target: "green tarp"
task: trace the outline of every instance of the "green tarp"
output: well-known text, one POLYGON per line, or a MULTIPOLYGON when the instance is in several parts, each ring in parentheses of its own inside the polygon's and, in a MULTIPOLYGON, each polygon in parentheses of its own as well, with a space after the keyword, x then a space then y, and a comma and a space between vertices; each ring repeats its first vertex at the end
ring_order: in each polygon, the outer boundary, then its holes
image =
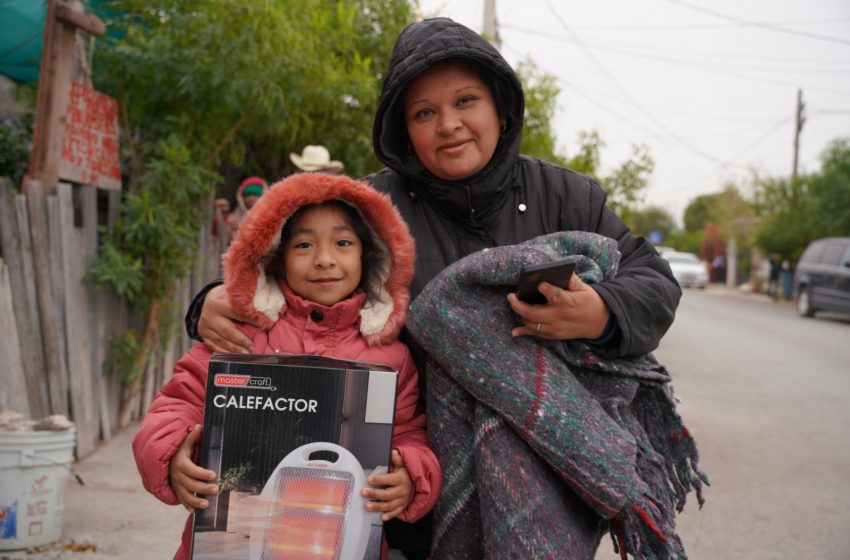
POLYGON ((42 49, 44 20, 46 7, 44 0, 0 0, 0 73, 19 83, 34 83, 38 81, 38 73, 42 49))
MULTIPOLYGON (((43 35, 46 4, 46 0, 0 0, 0 74, 20 83, 37 83, 43 43, 43 35)), ((87 10, 97 14, 102 20, 106 14, 113 16, 119 12, 104 10, 102 0, 88 0, 85 4, 87 10)))

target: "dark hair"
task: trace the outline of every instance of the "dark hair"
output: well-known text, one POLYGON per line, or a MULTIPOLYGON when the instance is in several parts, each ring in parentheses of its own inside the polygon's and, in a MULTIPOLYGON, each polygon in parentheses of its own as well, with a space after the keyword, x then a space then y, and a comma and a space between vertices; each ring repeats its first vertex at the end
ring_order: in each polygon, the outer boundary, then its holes
POLYGON ((320 203, 301 206, 287 219, 282 229, 279 252, 280 264, 280 271, 284 273, 284 252, 292 238, 294 229, 303 217, 305 212, 310 209, 326 206, 341 212, 348 225, 359 239, 362 247, 361 260, 361 278, 358 288, 368 292, 371 284, 376 281, 381 281, 375 275, 380 264, 382 255, 375 239, 376 235, 358 209, 342 200, 334 199, 320 203))

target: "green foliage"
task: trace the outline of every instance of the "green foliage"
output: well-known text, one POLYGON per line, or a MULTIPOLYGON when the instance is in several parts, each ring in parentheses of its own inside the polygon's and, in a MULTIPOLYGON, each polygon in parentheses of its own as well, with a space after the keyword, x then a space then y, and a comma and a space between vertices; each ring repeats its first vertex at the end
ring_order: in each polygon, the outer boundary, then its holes
POLYGON ((185 277, 196 257, 197 236, 203 216, 209 213, 206 207, 216 175, 208 169, 194 162, 188 149, 176 136, 172 136, 159 144, 159 151, 149 162, 145 170, 128 189, 122 202, 121 215, 114 229, 107 234, 93 266, 88 270, 88 278, 101 288, 110 287, 127 298, 130 304, 138 309, 145 309, 155 300, 162 300, 175 279, 185 277))
POLYGON ((829 144, 822 155, 822 166, 820 171, 798 179, 794 186, 786 179, 767 178, 758 180, 756 184, 756 205, 761 221, 755 236, 756 243, 770 253, 776 253, 793 262, 797 261, 808 243, 821 237, 850 235, 850 138, 841 138, 829 144))
POLYGON ((18 123, 12 122, 0 121, 0 176, 9 177, 14 185, 19 185, 28 168, 29 156, 28 141, 31 136, 26 134, 18 123))
POLYGON ((735 185, 727 184, 721 192, 698 196, 689 203, 684 212, 684 220, 685 230, 689 232, 702 232, 708 224, 719 225, 722 236, 727 237, 732 234, 740 234, 742 229, 746 229, 754 215, 752 203, 745 198, 741 192, 735 185))
POLYGON ((619 164, 611 173, 600 178, 600 183, 608 194, 607 205, 625 220, 629 220, 629 215, 642 200, 643 193, 648 185, 649 178, 654 168, 654 161, 650 155, 647 146, 633 145, 631 158, 619 164))
POLYGON ((555 113, 557 98, 560 91, 554 76, 541 71, 531 60, 526 60, 519 63, 516 70, 522 83, 525 96, 525 111, 520 151, 524 154, 540 158, 566 167, 568 163, 565 157, 557 152, 556 137, 551 124, 555 113))
POLYGON ((809 179, 809 195, 811 199, 811 214, 815 224, 815 233, 818 237, 837 236, 850 236, 850 138, 836 139, 827 147, 822 156, 822 168, 820 173, 816 174, 809 179))
POLYGON ((674 248, 678 251, 693 253, 700 256, 703 237, 703 231, 695 231, 691 232, 679 230, 671 234, 671 235, 664 244, 674 248))
MULTIPOLYGON (((643 209, 631 211, 627 223, 634 234, 646 237, 652 231, 658 231, 662 234, 664 241, 669 239, 676 228, 676 223, 674 217, 664 208, 657 206, 650 206, 643 209)), ((664 246, 668 243, 665 241, 664 246)))
POLYGON ((701 232, 710 221, 709 215, 712 202, 716 195, 712 194, 708 195, 700 195, 693 199, 687 206, 684 212, 684 227, 686 232, 701 232))
POLYGON ((801 177, 797 187, 793 187, 788 179, 770 178, 756 180, 756 209, 761 219, 754 236, 755 243, 769 253, 774 253, 795 263, 810 240, 817 238, 814 228, 815 222, 811 213, 810 201, 804 190, 799 187, 806 179, 801 177))
POLYGON ((256 2, 233 0, 209 0, 202 2, 183 0, 115 0, 107 5, 123 15, 109 24, 123 31, 123 38, 111 40, 95 58, 101 64, 96 74, 99 88, 117 97, 125 110, 124 123, 142 143, 131 148, 134 157, 144 157, 151 145, 147 140, 177 133, 202 162, 216 168, 227 161, 243 167, 244 174, 258 174, 274 180, 291 170, 287 154, 309 144, 324 143, 335 158, 346 162, 346 172, 358 176, 379 167, 371 149, 371 123, 380 88, 380 74, 386 64, 397 32, 413 18, 408 0, 304 1, 287 0, 256 2))
POLYGON ((33 124, 34 88, 30 86, 15 85, 13 95, 17 109, 13 114, 0 119, 0 176, 9 177, 14 186, 19 186, 29 167, 30 148, 33 132, 33 124))
POLYGON ((109 339, 109 347, 104 365, 104 371, 112 372, 118 375, 122 382, 126 383, 133 379, 141 378, 142 372, 136 363, 136 357, 140 349, 140 342, 136 332, 132 330, 125 330, 124 332, 109 339))
POLYGON ((597 131, 594 130, 589 132, 583 132, 579 133, 579 148, 577 154, 570 159, 567 166, 573 170, 591 177, 596 178, 600 167, 600 153, 601 149, 604 145, 597 131))

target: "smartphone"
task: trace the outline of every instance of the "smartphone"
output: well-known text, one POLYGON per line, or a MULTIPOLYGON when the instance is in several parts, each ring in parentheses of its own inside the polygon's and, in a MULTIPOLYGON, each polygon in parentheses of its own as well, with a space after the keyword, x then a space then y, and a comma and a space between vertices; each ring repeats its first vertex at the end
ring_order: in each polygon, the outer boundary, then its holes
POLYGON ((544 281, 556 286, 566 289, 576 267, 575 261, 570 259, 559 260, 525 267, 521 270, 516 291, 517 297, 524 302, 531 304, 546 304, 547 300, 537 289, 538 284, 544 281))

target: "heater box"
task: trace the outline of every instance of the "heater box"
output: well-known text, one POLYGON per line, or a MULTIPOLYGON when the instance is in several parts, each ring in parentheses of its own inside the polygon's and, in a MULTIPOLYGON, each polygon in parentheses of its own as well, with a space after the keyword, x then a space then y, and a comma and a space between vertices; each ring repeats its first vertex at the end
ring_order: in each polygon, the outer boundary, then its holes
POLYGON ((217 473, 220 494, 204 496, 211 503, 207 509, 195 511, 192 560, 379 560, 383 530, 380 514, 366 511, 360 491, 371 473, 385 473, 390 461, 397 378, 397 372, 387 365, 308 355, 272 355, 212 354, 206 388, 204 428, 200 465, 217 473))

